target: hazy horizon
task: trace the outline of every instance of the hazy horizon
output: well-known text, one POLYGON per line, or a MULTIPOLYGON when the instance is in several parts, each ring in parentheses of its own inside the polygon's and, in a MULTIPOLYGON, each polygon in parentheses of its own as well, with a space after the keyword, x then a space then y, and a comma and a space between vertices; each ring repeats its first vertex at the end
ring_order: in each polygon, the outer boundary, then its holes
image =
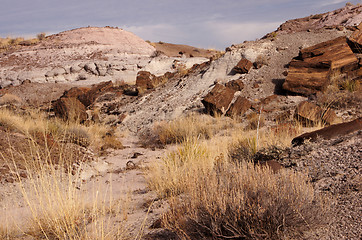
MULTIPOLYGON (((246 40, 254 40, 263 36, 267 33, 275 30, 279 25, 287 20, 329 11, 343 7, 348 2, 343 0, 308 0, 304 1, 290 0, 262 0, 256 1, 220 0, 202 0, 196 1, 186 0, 182 1, 152 0, 144 1, 140 0, 128 1, 107 0, 103 1, 89 0, 87 2, 66 0, 62 1, 42 0, 33 0, 30 5, 26 0, 2 0, 2 7, 0 11, 0 37, 14 36, 31 37, 39 33, 44 32, 48 35, 81 27, 93 26, 100 27, 109 26, 118 27, 134 33, 145 40, 156 41, 193 45, 197 47, 223 49, 233 44, 242 42, 246 40)), ((361 3, 361 0, 348 1, 354 4, 361 3)))

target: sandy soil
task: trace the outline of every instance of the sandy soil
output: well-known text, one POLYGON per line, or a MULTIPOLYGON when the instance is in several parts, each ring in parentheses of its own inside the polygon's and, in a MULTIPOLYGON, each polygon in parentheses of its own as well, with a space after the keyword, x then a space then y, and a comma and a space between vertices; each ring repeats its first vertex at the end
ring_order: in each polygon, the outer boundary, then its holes
MULTIPOLYGON (((101 157, 98 160, 82 164, 78 182, 83 196, 90 201, 97 195, 99 199, 109 202, 110 199, 115 202, 121 202, 121 206, 127 212, 126 216, 127 220, 125 226, 131 239, 138 235, 155 234, 161 230, 148 228, 160 217, 167 207, 165 200, 159 199, 155 193, 149 190, 145 176, 150 163, 160 160, 164 155, 172 146, 167 149, 158 149, 152 150, 139 147, 137 136, 129 136, 122 140, 125 148, 121 150, 113 150, 108 152, 107 156, 101 157)), ((0 192, 0 221, 6 221, 9 226, 16 224, 21 230, 25 231, 28 226, 28 220, 32 216, 20 190, 21 183, 25 189, 31 189, 31 184, 27 179, 23 179, 22 182, 3 183, 0 192)), ((123 215, 116 215, 110 220, 115 223, 123 221, 123 215)), ((19 238, 24 239, 36 239, 29 236, 23 238, 19 232, 19 238)))

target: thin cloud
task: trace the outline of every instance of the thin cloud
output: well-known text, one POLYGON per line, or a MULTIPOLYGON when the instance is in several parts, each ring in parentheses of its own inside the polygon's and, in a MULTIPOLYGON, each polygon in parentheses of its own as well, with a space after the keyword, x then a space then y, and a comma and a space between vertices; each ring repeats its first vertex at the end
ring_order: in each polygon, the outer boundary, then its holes
POLYGON ((234 43, 239 43, 245 40, 254 40, 263 36, 269 32, 273 31, 283 22, 267 22, 269 23, 261 22, 244 22, 246 23, 230 22, 225 21, 223 22, 209 22, 204 25, 209 31, 218 43, 229 43, 230 45, 234 43))
MULTIPOLYGON (((245 40, 252 40, 274 30, 283 22, 289 19, 296 18, 329 11, 342 6, 348 1, 344 0, 268 0, 248 1, 226 0, 201 0, 197 1, 189 0, 180 1, 172 0, 136 0, 132 1, 118 0, 107 0, 103 1, 93 0, 88 0, 86 4, 81 1, 66 0, 62 1, 35 0, 29 5, 27 0, 4 0, 0 11, 0 36, 16 35, 21 36, 43 32, 50 33, 67 30, 79 27, 94 26, 118 26, 135 33, 144 39, 177 43, 206 47, 224 48, 234 43, 239 43, 245 40)), ((350 0, 355 4, 362 1, 358 0, 350 0)))
POLYGON ((157 41, 161 40, 166 41, 163 39, 168 39, 172 37, 176 36, 180 34, 178 30, 174 25, 168 24, 156 24, 154 25, 130 26, 123 26, 122 28, 135 34, 146 40, 157 41))
POLYGON ((342 3, 347 3, 347 1, 343 0, 326 0, 328 1, 324 1, 318 2, 318 7, 325 7, 334 5, 342 3))

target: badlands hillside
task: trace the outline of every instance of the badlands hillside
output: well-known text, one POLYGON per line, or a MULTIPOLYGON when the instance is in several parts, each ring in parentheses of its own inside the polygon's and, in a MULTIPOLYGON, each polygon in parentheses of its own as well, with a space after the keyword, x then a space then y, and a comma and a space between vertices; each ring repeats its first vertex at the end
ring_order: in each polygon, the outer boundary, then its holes
POLYGON ((0 239, 362 239, 361 204, 361 154, 362 112, 361 108, 362 52, 362 5, 347 4, 343 9, 287 21, 274 31, 255 41, 247 41, 227 47, 224 52, 162 42, 150 43, 123 29, 108 27, 89 27, 76 29, 40 38, 35 41, 21 41, 15 44, 0 45, 0 207, 0 239))

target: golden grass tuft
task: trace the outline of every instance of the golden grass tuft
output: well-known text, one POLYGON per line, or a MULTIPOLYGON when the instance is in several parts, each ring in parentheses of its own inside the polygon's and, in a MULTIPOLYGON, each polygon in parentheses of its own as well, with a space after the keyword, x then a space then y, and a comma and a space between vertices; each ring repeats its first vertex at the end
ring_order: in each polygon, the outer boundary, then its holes
MULTIPOLYGON (((33 158, 38 165, 37 171, 33 171, 32 162, 27 167, 27 178, 25 182, 18 174, 19 187, 24 201, 31 214, 26 229, 22 229, 25 233, 38 239, 124 239, 125 230, 122 224, 124 217, 120 214, 124 210, 120 200, 117 204, 110 194, 110 190, 106 191, 95 188, 92 195, 82 190, 83 183, 79 176, 81 167, 74 169, 74 166, 62 165, 54 165, 49 161, 34 156, 33 158), (113 218, 116 218, 120 223, 114 225, 113 218), (101 196, 99 192, 105 193, 101 196)), ((18 173, 16 164, 14 161, 14 167, 18 173)))
POLYGON ((175 120, 166 122, 166 121, 155 124, 154 131, 162 144, 179 143, 183 142, 188 139, 209 139, 217 134, 223 130, 232 129, 230 128, 236 127, 236 122, 230 118, 218 116, 214 118, 210 116, 196 113, 192 113, 185 116, 179 118, 175 120))
POLYGON ((20 37, 12 37, 0 38, 0 52, 9 50, 12 48, 16 48, 20 46, 28 46, 36 44, 45 39, 46 36, 45 33, 39 33, 36 38, 24 39, 26 38, 20 37))
POLYGON ((326 222, 328 206, 322 198, 315 194, 313 188, 306 175, 287 170, 281 170, 275 175, 270 169, 255 167, 253 163, 245 162, 239 165, 231 164, 226 162, 215 166, 207 175, 203 174, 194 175, 194 181, 188 183, 186 194, 179 198, 172 198, 170 202, 170 211, 162 218, 166 227, 175 232, 183 239, 269 239, 294 238, 301 235, 303 231, 307 231, 317 227, 326 222))
POLYGON ((201 145, 190 139, 186 139, 176 151, 170 153, 162 159, 162 161, 151 166, 148 175, 149 184, 150 188, 156 191, 160 197, 168 197, 180 194, 184 192, 188 183, 192 180, 194 174, 203 174, 207 173, 213 164, 212 158, 209 156, 210 154, 205 146, 201 145))
POLYGON ((301 236, 304 232, 320 226, 327 218, 328 202, 316 194, 306 174, 283 169, 275 174, 271 169, 258 167, 252 161, 254 156, 259 150, 271 147, 277 147, 284 148, 290 145, 291 139, 300 133, 301 127, 292 125, 285 128, 267 128, 252 130, 244 130, 236 127, 229 129, 231 134, 204 134, 203 128, 220 130, 220 126, 216 127, 210 122, 200 120, 199 116, 195 115, 167 123, 159 134, 164 137, 164 142, 179 142, 177 149, 169 153, 162 159, 151 166, 148 173, 148 179, 149 187, 157 192, 159 197, 169 199, 170 209, 163 217, 163 225, 170 230, 177 233, 181 239, 271 239, 292 238, 301 236))
POLYGON ((347 80, 343 82, 340 87, 344 90, 348 90, 349 92, 353 92, 361 90, 360 89, 360 80, 347 80))
MULTIPOLYGON (((5 155, 0 151, 0 159, 8 164, 11 174, 15 175, 21 196, 19 200, 29 214, 26 226, 19 226, 24 236, 29 235, 37 239, 81 240, 102 239, 126 239, 126 230, 123 223, 127 217, 126 210, 127 199, 113 199, 111 187, 105 189, 96 186, 92 189, 85 191, 83 182, 80 173, 85 160, 77 152, 84 148, 69 148, 56 142, 58 149, 57 159, 51 154, 54 150, 46 137, 43 144, 38 144, 39 137, 33 137, 29 133, 29 138, 22 143, 30 151, 23 152, 15 146, 9 145, 10 154, 5 155), (26 171, 26 178, 21 174, 26 171), (20 163, 18 156, 23 158, 20 163)), ((20 131, 27 133, 34 131, 30 124, 25 124, 21 127, 14 121, 13 131, 20 131)), ((67 128, 73 139, 91 132, 80 132, 72 126, 62 126, 67 128)), ((39 134, 44 136, 53 130, 41 128, 47 126, 40 123, 36 130, 39 134)), ((0 235, 11 239, 20 234, 1 230, 0 235)), ((21 116, 10 114, 6 115, 12 120, 22 120, 21 116)), ((93 135, 101 129, 92 128, 93 135)), ((4 225, 0 229, 5 229, 4 225)))
MULTIPOLYGON (((110 130, 110 127, 97 123, 92 123, 85 126, 75 122, 65 122, 57 118, 49 119, 46 114, 36 110, 29 110, 19 113, 5 109, 0 109, 0 126, 8 131, 21 133, 28 137, 33 138, 44 136, 50 136, 56 140, 62 142, 69 142, 77 144, 81 146, 92 148, 94 150, 99 150, 105 144, 109 144, 109 138, 105 137, 110 130)), ((111 147, 115 144, 108 146, 111 147)))

